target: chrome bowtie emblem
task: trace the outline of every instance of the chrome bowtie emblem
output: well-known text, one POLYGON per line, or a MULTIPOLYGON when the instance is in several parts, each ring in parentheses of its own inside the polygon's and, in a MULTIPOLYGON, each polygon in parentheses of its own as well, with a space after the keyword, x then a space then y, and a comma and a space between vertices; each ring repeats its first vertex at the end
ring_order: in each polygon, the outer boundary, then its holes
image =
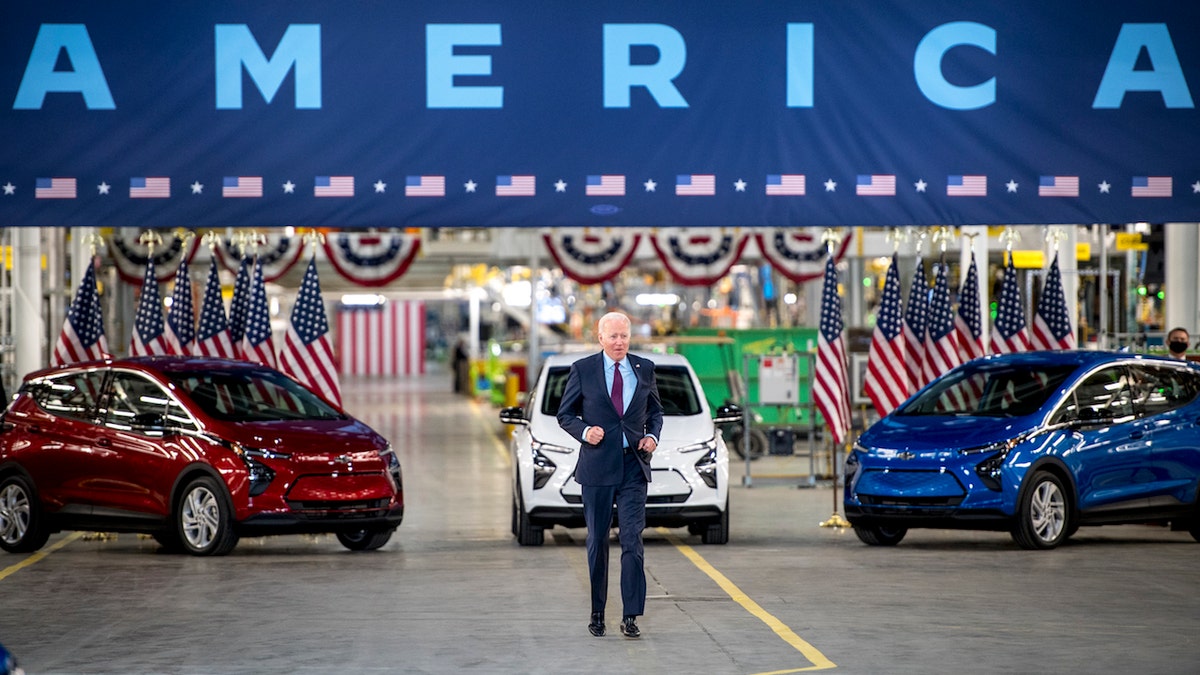
POLYGON ((351 462, 349 456, 344 454, 337 457, 334 461, 339 464, 350 464, 351 462))

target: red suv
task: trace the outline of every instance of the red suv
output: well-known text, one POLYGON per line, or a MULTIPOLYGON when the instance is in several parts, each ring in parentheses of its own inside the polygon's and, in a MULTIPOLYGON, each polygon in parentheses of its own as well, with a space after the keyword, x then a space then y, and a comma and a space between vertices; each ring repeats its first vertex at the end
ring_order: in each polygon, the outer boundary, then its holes
POLYGON ((30 374, 0 420, 0 548, 13 553, 41 549, 51 533, 67 529, 150 533, 164 548, 200 555, 223 555, 233 550, 240 536, 298 533, 333 533, 350 550, 372 550, 383 546, 403 519, 402 471, 394 450, 382 436, 279 371, 247 362, 183 357, 141 357, 47 369, 30 374))

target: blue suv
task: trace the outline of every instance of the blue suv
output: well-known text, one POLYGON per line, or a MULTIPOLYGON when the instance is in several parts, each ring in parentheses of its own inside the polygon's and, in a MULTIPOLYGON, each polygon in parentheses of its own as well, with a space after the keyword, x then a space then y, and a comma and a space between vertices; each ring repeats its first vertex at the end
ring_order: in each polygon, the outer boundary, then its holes
POLYGON ((1053 549, 1084 525, 1156 522, 1187 531, 1200 542, 1200 369, 1186 362, 1120 352, 1046 351, 987 357, 968 362, 935 380, 862 434, 846 461, 844 503, 847 517, 865 544, 887 546, 899 543, 910 528, 954 528, 1008 531, 1021 548, 1053 549))

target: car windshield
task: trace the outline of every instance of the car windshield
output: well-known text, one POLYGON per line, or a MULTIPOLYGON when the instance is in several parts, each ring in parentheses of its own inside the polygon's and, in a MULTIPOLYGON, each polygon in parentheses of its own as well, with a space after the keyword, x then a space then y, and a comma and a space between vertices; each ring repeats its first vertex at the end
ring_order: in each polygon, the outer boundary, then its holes
POLYGON ((342 419, 344 415, 292 379, 278 372, 267 370, 237 370, 206 372, 181 372, 169 374, 171 381, 188 395, 203 412, 216 419, 234 422, 256 422, 307 419, 342 419))
MULTIPOLYGON (((655 365, 656 381, 665 416, 688 416, 700 414, 702 409, 688 369, 683 366, 673 366, 655 365)), ((545 392, 541 402, 541 412, 546 415, 555 416, 557 412, 569 373, 569 367, 554 367, 549 370, 545 392)))
POLYGON ((975 365, 970 364, 954 371, 936 381, 927 389, 896 411, 897 416, 954 415, 958 416, 1011 417, 1029 415, 1041 408, 1067 377, 1077 367, 1073 365, 1058 365, 1002 364, 983 362, 975 365))

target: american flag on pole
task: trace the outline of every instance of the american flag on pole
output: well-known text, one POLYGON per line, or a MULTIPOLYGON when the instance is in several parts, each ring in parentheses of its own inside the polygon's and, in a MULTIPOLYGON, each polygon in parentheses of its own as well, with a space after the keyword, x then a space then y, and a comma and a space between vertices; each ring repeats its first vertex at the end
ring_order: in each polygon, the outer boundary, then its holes
POLYGON ((276 366, 277 360, 272 338, 272 332, 266 291, 261 264, 256 258, 247 296, 247 301, 244 332, 241 344, 241 358, 247 361, 259 363, 272 367, 276 366))
POLYGON ((166 339, 162 305, 153 259, 149 258, 147 264, 131 339, 130 354, 134 356, 169 354, 169 346, 166 339))
POLYGON ((1031 347, 1025 320, 1025 315, 1016 273, 1010 254, 1005 270, 998 302, 997 314, 993 327, 990 344, 992 354, 999 354, 1028 351, 1031 347))
POLYGON ((1039 196, 1046 197, 1079 197, 1079 180, 1078 176, 1040 176, 1038 191, 1039 196))
POLYGON ((860 196, 895 196, 896 182, 895 175, 857 175, 856 188, 856 194, 860 196))
POLYGON ((1136 176, 1132 178, 1131 197, 1172 197, 1172 177, 1168 176, 1136 176))
POLYGON ((906 355, 904 360, 910 393, 917 391, 926 383, 923 377, 923 364, 925 357, 925 336, 928 307, 928 289, 922 260, 918 257, 910 289, 909 298, 904 316, 903 327, 905 349, 906 355))
POLYGON ((1037 305, 1031 336, 1033 349, 1040 350, 1073 349, 1076 345, 1075 336, 1066 304, 1057 252, 1047 273, 1044 286, 1037 305))
POLYGON ((960 364, 959 348, 953 313, 951 309, 947 276, 946 271, 948 267, 944 259, 937 265, 934 288, 929 305, 926 328, 924 357, 922 368, 922 379, 926 382, 931 382, 960 364))
POLYGON ((166 321, 166 333, 170 353, 178 355, 192 355, 195 343, 195 317, 188 261, 185 257, 181 262, 176 274, 171 304, 166 321))
POLYGON ((977 270, 974 253, 973 254, 959 293, 959 304, 955 319, 961 361, 965 362, 986 355, 982 332, 982 318, 977 270))
POLYGON ((531 197, 536 195, 536 180, 534 175, 498 175, 496 179, 496 185, 495 192, 496 196, 524 196, 531 197))
POLYGON ((949 175, 947 181, 947 196, 986 196, 987 192, 987 179, 985 175, 949 175))
POLYGON ((232 359, 237 357, 230 335, 220 284, 217 263, 214 257, 207 279, 195 348, 195 355, 232 359))
POLYGON ((93 265, 88 263, 84 277, 68 310, 64 325, 53 352, 52 360, 54 365, 63 365, 76 362, 109 358, 93 265))
POLYGON ((316 176, 314 182, 314 197, 354 197, 354 176, 316 176))
POLYGON ((804 174, 771 174, 766 176, 765 190, 765 194, 769 196, 802 196, 806 194, 806 179, 804 174))
POLYGON ((586 179, 586 186, 585 191, 587 196, 624 196, 626 179, 624 175, 588 175, 586 179))
POLYGON ((841 298, 838 294, 838 276, 832 253, 827 259, 822 298, 818 348, 812 392, 813 398, 836 444, 843 444, 850 428, 849 393, 841 298))
POLYGON ((76 178, 57 177, 55 178, 37 178, 35 184, 35 199, 76 199, 76 178))
POLYGON ((315 257, 310 262, 301 284, 296 302, 292 309, 291 320, 280 355, 280 368, 334 404, 341 406, 341 399, 337 363, 328 337, 329 325, 321 295, 315 257))
POLYGON ((170 198, 170 177, 132 177, 130 181, 129 198, 170 198))
POLYGON ((886 273, 881 303, 870 347, 864 385, 865 392, 881 417, 888 414, 907 398, 910 392, 905 361, 904 337, 902 326, 900 279, 895 255, 886 273))
POLYGON ((249 257, 243 257, 236 277, 229 315, 228 331, 230 339, 234 349, 234 358, 243 358, 242 345, 246 327, 251 287, 252 263, 249 257))
POLYGON ((405 191, 405 197, 445 197, 445 176, 420 175, 418 176, 410 175, 406 176, 405 191))
POLYGON ((263 181, 261 176, 223 176, 222 193, 223 198, 261 198, 263 194, 263 181))
POLYGON ((715 174, 703 174, 699 175, 691 174, 686 175, 677 175, 675 193, 678 196, 711 196, 715 195, 715 174))

